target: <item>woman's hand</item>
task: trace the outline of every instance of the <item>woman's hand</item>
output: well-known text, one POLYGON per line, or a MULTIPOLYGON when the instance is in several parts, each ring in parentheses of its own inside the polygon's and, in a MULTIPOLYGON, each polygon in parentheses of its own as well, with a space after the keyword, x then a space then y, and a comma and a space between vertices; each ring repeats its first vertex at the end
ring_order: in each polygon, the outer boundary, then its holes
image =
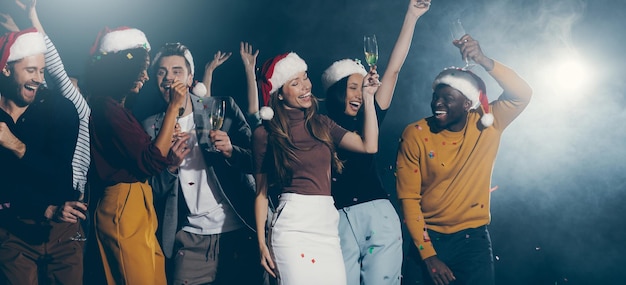
POLYGON ((2 26, 3 27, 10 32, 17 32, 19 31, 19 27, 17 25, 14 21, 12 17, 8 14, 2 13, 0 13, 0 17, 3 18, 2 22, 0 22, 0 23, 2 26))
POLYGON ((381 83, 379 80, 379 75, 376 70, 377 69, 373 69, 364 77, 363 82, 363 96, 373 96, 381 85, 381 83))
POLYGON ((246 42, 241 42, 240 45, 240 52, 241 58, 246 69, 250 69, 254 70, 256 63, 257 57, 259 53, 259 49, 253 52, 253 48, 252 45, 246 42))
POLYGON ((218 51, 214 56, 213 60, 205 65, 205 73, 208 72, 212 72, 218 67, 223 64, 226 60, 228 60, 232 54, 231 52, 225 53, 218 51))
POLYGON ((261 264, 264 268, 272 277, 276 278, 275 267, 274 263, 271 257, 271 255, 267 246, 264 242, 263 244, 260 244, 259 249, 260 247, 261 264))

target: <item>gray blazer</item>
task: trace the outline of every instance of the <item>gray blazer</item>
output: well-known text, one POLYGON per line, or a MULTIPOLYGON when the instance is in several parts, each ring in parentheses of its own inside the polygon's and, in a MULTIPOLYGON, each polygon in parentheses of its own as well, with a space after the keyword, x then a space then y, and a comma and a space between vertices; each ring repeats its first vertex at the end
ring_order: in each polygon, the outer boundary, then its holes
MULTIPOLYGON (((215 97, 203 98, 190 94, 192 102, 194 119, 196 126, 197 140, 207 167, 208 182, 211 188, 221 192, 226 201, 234 210, 241 221, 252 232, 255 228, 254 210, 255 184, 252 174, 253 160, 251 153, 251 129, 239 107, 231 97, 218 97, 226 102, 226 109, 224 122, 221 130, 227 132, 233 146, 233 153, 231 158, 225 159, 220 153, 206 151, 211 144, 208 130, 210 130, 209 109, 215 97)), ((185 224, 187 215, 189 212, 182 194, 177 174, 164 170, 161 174, 150 179, 154 194, 154 201, 159 223, 158 237, 166 257, 171 258, 176 234, 185 224)), ((164 112, 149 117, 143 121, 143 126, 147 133, 154 139, 158 133, 164 118, 164 112)))

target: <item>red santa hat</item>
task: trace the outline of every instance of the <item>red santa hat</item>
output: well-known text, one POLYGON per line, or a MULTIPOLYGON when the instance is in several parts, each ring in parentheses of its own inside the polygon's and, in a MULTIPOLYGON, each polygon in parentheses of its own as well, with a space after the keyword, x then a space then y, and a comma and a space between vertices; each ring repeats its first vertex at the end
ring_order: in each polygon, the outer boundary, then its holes
POLYGON ((0 38, 1 57, 0 58, 0 68, 4 68, 7 63, 25 58, 26 57, 38 54, 42 54, 46 52, 46 47, 43 35, 34 28, 30 28, 25 30, 17 32, 10 32, 1 37, 0 38))
POLYGON ((263 120, 270 120, 273 116, 274 112, 269 106, 270 95, 276 92, 290 79, 300 72, 307 71, 308 67, 305 61, 293 52, 289 52, 271 58, 264 63, 261 70, 261 88, 263 99, 263 106, 260 111, 260 115, 263 120))
POLYGON ((92 55, 99 53, 105 54, 108 53, 115 53, 124 50, 136 48, 143 48, 150 52, 150 45, 144 33, 137 29, 123 26, 112 30, 106 27, 99 33, 95 42, 90 51, 92 55))
POLYGON ((368 73, 359 60, 348 59, 344 59, 335 62, 329 67, 326 69, 322 75, 322 81, 325 92, 334 84, 340 80, 344 78, 353 74, 360 74, 364 76, 368 73))
POLYGON ((491 115, 489 103, 486 93, 486 87, 484 81, 479 77, 470 71, 463 69, 454 67, 450 67, 443 70, 435 79, 432 85, 433 90, 440 84, 445 84, 459 91, 472 102, 471 109, 475 109, 481 106, 483 110, 483 114, 481 118, 481 122, 483 126, 488 127, 492 125, 494 120, 493 113, 491 115))

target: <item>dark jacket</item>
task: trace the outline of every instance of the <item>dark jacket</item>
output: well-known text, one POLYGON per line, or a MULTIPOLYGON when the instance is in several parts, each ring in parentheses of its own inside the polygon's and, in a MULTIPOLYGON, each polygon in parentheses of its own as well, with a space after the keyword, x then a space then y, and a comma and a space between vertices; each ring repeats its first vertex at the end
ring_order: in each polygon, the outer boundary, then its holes
MULTIPOLYGON (((207 151, 211 144, 208 130, 210 129, 209 108, 216 97, 203 98, 190 94, 193 106, 193 113, 196 129, 198 144, 201 149, 207 169, 208 180, 211 188, 219 191, 249 230, 253 231, 255 227, 254 211, 255 185, 252 175, 251 130, 243 114, 232 98, 228 97, 218 97, 226 102, 226 109, 224 122, 221 130, 227 132, 233 146, 232 158, 225 159, 222 154, 207 151)), ((173 249, 176 232, 184 226, 188 210, 181 191, 177 174, 173 174, 166 170, 150 180, 154 192, 155 208, 157 212, 159 223, 159 230, 157 234, 166 257, 171 258, 173 254, 173 249)), ((148 117, 143 123, 144 129, 154 140, 162 124, 164 113, 148 117)))

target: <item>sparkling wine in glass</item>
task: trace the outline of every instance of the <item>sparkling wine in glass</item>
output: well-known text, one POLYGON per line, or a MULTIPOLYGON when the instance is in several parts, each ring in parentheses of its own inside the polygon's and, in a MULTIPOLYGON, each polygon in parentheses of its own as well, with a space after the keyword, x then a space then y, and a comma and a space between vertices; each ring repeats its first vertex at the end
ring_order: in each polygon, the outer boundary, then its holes
MULTIPOLYGON (((460 40, 466 33, 466 32, 460 19, 458 18, 457 18, 450 22, 450 29, 451 35, 453 40, 460 40)), ((470 62, 469 58, 464 58, 465 64, 466 65, 462 68, 465 69, 469 69, 474 66, 470 62)))
POLYGON ((375 35, 367 35, 365 36, 364 37, 364 50, 366 61, 368 64, 371 70, 375 69, 378 58, 378 47, 376 37, 375 35))
MULTIPOLYGON (((212 104, 212 108, 210 112, 210 116, 209 120, 211 125, 211 129, 213 130, 217 130, 221 129, 222 126, 224 121, 225 110, 225 106, 226 102, 224 100, 218 99, 216 98, 212 104)), ((216 152, 220 151, 215 148, 214 144, 212 144, 210 149, 208 150, 216 152)))

